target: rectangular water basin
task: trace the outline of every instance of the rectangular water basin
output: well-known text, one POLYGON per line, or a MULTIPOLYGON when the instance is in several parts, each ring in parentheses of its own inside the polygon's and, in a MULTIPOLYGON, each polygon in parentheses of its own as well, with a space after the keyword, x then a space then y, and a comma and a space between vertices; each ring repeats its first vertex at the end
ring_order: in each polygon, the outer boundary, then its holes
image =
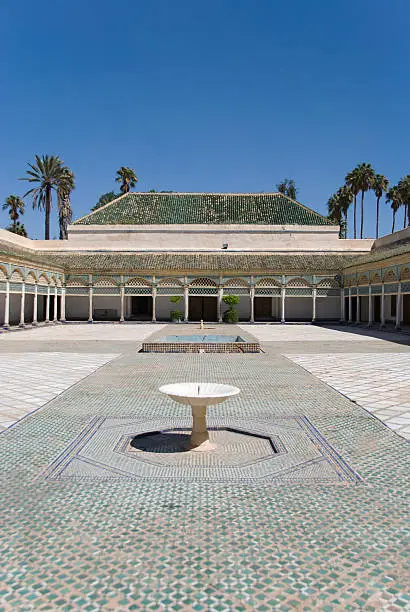
POLYGON ((151 341, 142 343, 142 352, 172 353, 203 352, 216 352, 253 353, 260 352, 260 346, 258 342, 250 342, 237 335, 196 335, 177 335, 167 336, 151 341))

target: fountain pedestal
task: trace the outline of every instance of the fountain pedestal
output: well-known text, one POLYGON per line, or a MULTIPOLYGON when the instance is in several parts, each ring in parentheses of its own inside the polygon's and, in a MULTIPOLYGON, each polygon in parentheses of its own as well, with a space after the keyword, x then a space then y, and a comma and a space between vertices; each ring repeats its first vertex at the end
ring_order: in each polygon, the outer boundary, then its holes
POLYGON ((206 411, 208 406, 221 403, 227 399, 240 393, 240 389, 234 386, 212 383, 177 383, 160 387, 159 391, 167 395, 177 402, 183 404, 191 406, 193 421, 189 445, 189 449, 201 452, 215 450, 216 446, 210 442, 209 437, 206 420, 206 411))

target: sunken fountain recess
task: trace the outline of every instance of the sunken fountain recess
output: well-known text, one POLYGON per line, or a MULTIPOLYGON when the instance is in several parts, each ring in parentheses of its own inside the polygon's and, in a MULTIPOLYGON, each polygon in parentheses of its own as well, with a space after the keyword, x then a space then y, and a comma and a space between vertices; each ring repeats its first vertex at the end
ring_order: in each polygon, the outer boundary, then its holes
POLYGON ((142 352, 147 353, 153 352, 158 353, 258 353, 261 351, 259 342, 247 339, 237 335, 227 336, 229 335, 196 334, 194 335, 172 335, 159 338, 142 343, 142 352))

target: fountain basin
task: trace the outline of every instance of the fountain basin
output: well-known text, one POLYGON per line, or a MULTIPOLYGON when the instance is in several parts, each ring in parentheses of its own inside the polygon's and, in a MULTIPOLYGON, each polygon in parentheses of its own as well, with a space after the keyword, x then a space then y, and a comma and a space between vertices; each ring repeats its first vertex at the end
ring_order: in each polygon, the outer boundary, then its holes
POLYGON ((206 422, 206 410, 209 405, 215 405, 223 402, 230 397, 236 396, 240 393, 240 389, 234 386, 224 384, 191 382, 192 383, 177 383, 165 385, 159 388, 160 392, 165 394, 178 403, 191 406, 193 421, 192 430, 190 438, 189 449, 197 451, 209 451, 217 448, 209 440, 209 434, 206 422))

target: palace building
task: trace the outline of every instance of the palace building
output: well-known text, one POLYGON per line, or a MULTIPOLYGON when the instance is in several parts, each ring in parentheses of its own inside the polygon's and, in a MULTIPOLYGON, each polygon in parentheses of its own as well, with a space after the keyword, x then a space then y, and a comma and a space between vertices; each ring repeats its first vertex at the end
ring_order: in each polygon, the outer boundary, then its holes
POLYGON ((74 222, 69 228, 69 236, 67 241, 31 240, 0 229, 0 325, 5 327, 55 321, 169 321, 171 311, 181 309, 184 321, 221 321, 226 307, 222 299, 227 294, 239 296, 239 320, 254 322, 342 321, 375 325, 410 325, 410 228, 378 239, 352 240, 339 238, 339 228, 317 212, 279 193, 259 194, 175 193, 128 193, 74 222), (169 299, 174 296, 181 298, 178 303, 169 299))

